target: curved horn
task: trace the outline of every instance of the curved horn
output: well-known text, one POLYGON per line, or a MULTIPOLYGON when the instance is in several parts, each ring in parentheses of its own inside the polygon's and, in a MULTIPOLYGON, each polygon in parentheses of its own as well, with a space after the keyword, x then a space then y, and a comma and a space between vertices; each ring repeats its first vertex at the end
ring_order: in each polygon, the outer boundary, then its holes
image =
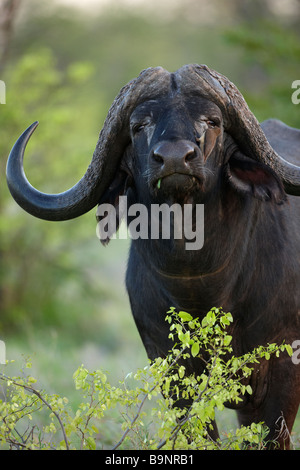
POLYGON ((16 142, 11 151, 8 159, 6 173, 8 186, 11 193, 16 202, 27 212, 37 217, 48 220, 64 220, 73 218, 87 211, 95 205, 93 198, 94 191, 88 190, 88 186, 82 180, 69 190, 58 194, 45 194, 35 189, 28 181, 25 175, 23 167, 23 158, 26 146, 30 138, 39 123, 37 121, 26 129, 16 142))
POLYGON ((181 73, 190 75, 194 86, 201 90, 201 95, 215 102, 220 108, 223 114, 225 130, 233 137, 239 146, 247 156, 264 163, 272 168, 282 180, 286 193, 293 195, 300 195, 300 167, 293 165, 277 154, 268 141, 259 123, 251 111, 242 95, 234 84, 229 81, 226 77, 213 70, 211 70, 205 65, 192 65, 181 68, 181 73))
POLYGON ((19 138, 12 149, 7 162, 7 183, 13 197, 22 208, 31 214, 39 218, 49 220, 68 220, 79 216, 87 212, 97 205, 102 195, 109 185, 113 177, 124 150, 130 139, 128 128, 128 121, 131 110, 141 101, 154 97, 163 91, 163 86, 167 86, 169 73, 159 67, 145 70, 136 78, 123 87, 111 106, 99 136, 92 160, 85 174, 77 184, 67 191, 57 194, 46 194, 37 190, 28 182, 23 169, 23 159, 26 146, 38 123, 33 123, 19 138))

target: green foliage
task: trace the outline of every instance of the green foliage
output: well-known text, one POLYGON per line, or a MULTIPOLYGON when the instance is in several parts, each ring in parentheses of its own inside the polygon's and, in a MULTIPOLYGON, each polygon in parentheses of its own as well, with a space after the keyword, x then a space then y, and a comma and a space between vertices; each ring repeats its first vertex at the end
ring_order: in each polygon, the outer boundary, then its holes
POLYGON ((294 127, 299 127, 299 106, 292 103, 291 98, 293 81, 299 79, 300 44, 299 37, 299 29, 283 26, 276 22, 269 20, 257 18, 255 22, 255 34, 253 33, 254 23, 244 23, 226 32, 225 37, 229 44, 243 52, 242 59, 243 80, 244 84, 242 90, 252 109, 260 121, 270 118, 277 118, 294 127))
MULTIPOLYGON (((225 403, 229 401, 238 403, 244 395, 253 393, 247 382, 254 364, 269 359, 271 354, 279 355, 283 351, 291 352, 290 346, 271 344, 265 347, 260 346, 253 351, 240 357, 232 357, 231 337, 226 330, 233 320, 230 313, 226 313, 215 307, 201 320, 195 319, 186 312, 177 312, 172 307, 165 318, 170 325, 170 337, 175 341, 174 346, 167 357, 159 358, 134 374, 129 374, 116 386, 112 385, 102 370, 90 371, 82 365, 74 373, 75 388, 79 391, 83 400, 73 412, 67 399, 35 388, 37 382, 30 374, 11 378, 1 372, 0 379, 4 383, 0 405, 0 440, 3 448, 18 449, 81 449, 92 450, 104 448, 103 429, 112 418, 112 410, 117 409, 122 419, 119 429, 119 438, 108 447, 112 449, 230 449, 242 449, 247 441, 247 446, 262 448, 267 431, 262 423, 255 423, 227 434, 223 439, 213 442, 208 435, 208 430, 214 420, 216 408, 222 411, 225 403), (200 375, 188 374, 186 365, 191 357, 200 359, 205 367, 200 375), (179 397, 188 400, 189 405, 183 410, 175 407, 179 397)), ((31 368, 31 363, 27 360, 25 368, 31 368)))
MULTIPOLYGON (((7 104, 1 107, 0 120, 0 156, 1 174, 5 176, 5 166, 8 153, 14 141, 24 129, 36 119, 41 123, 29 145, 30 158, 25 159, 25 168, 33 185, 46 192, 61 191, 72 185, 87 167, 92 149, 87 154, 86 162, 82 162, 82 155, 84 148, 79 132, 80 122, 77 118, 83 113, 84 105, 80 110, 72 98, 75 92, 79 93, 92 73, 92 66, 87 62, 74 62, 61 71, 52 52, 45 47, 22 57, 14 68, 7 71, 7 104), (58 147, 62 153, 68 156, 69 163, 74 168, 67 172, 64 160, 57 155, 58 147), (76 138, 69 139, 69 132, 72 121, 76 138)), ((60 234, 58 225, 41 222, 31 217, 28 225, 28 215, 18 207, 11 197, 3 178, 0 187, 0 206, 1 210, 0 229, 0 251, 1 259, 0 282, 1 287, 0 306, 1 310, 0 333, 21 329, 35 321, 38 325, 41 318, 44 326, 54 322, 69 321, 66 315, 62 315, 62 311, 72 312, 73 299, 68 305, 66 292, 61 293, 62 280, 67 284, 71 284, 73 273, 78 271, 79 260, 64 252, 68 241, 65 235, 60 234)), ((74 247, 84 236, 79 228, 71 234, 74 247)), ((87 294, 91 291, 90 283, 84 281, 79 284, 87 294)), ((73 226, 70 222, 69 229, 73 226)))

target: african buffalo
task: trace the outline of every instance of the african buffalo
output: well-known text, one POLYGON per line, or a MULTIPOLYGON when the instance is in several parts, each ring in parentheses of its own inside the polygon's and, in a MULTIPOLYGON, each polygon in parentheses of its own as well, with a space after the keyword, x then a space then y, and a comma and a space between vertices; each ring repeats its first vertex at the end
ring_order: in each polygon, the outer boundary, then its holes
MULTIPOLYGON (((51 195, 41 193, 32 187, 25 178, 22 163, 25 147, 37 124, 30 126, 18 140, 11 152, 7 168, 8 185, 15 200, 29 213, 46 220, 63 220, 77 217, 99 204, 111 203, 118 209, 120 197, 126 195, 130 206, 138 202, 148 208, 157 203, 204 205, 204 243, 200 250, 187 250, 182 238, 163 239, 137 238, 131 241, 126 280, 133 315, 149 358, 166 355, 171 346, 165 316, 170 305, 196 316, 204 316, 214 305, 232 313, 234 320, 232 330, 234 354, 241 355, 259 345, 285 341, 291 344, 300 338, 299 254, 300 250, 299 204, 300 186, 300 131, 275 120, 268 120, 260 126, 238 90, 227 78, 203 65, 187 65, 172 74, 161 68, 148 68, 123 88, 112 104, 102 130, 90 165, 82 179, 71 189, 61 194, 51 195)), ((279 448, 289 448, 291 431, 298 408, 300 395, 300 368, 286 355, 282 354, 279 358, 263 361, 255 367, 250 381, 254 394, 245 396, 237 411, 241 425, 264 421, 270 430, 268 440, 277 441, 279 448)), ((190 372, 199 371, 199 360, 193 359, 188 364, 190 372)))

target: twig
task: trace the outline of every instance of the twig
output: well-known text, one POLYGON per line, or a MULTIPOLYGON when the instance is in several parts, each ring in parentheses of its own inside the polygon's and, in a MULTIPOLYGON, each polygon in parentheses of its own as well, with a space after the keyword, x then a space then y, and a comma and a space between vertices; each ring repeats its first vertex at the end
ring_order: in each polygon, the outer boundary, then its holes
POLYGON ((177 363, 179 359, 184 353, 187 348, 183 348, 169 366, 158 382, 154 384, 152 388, 146 393, 145 394, 139 406, 136 414, 123 434, 121 438, 117 444, 112 448, 112 450, 116 450, 122 443, 123 442, 130 431, 132 427, 137 420, 146 401, 149 394, 151 394, 156 388, 160 386, 160 383, 162 379, 166 376, 171 368, 177 363))
POLYGON ((7 376, 3 374, 0 374, 0 379, 5 381, 9 380, 10 381, 15 385, 22 388, 35 395, 41 400, 44 405, 50 409, 50 410, 55 416, 58 421, 61 428, 64 439, 65 445, 66 445, 66 449, 69 450, 69 445, 64 426, 59 415, 52 407, 43 397, 40 392, 39 392, 32 387, 31 387, 27 385, 21 384, 13 380, 7 376))

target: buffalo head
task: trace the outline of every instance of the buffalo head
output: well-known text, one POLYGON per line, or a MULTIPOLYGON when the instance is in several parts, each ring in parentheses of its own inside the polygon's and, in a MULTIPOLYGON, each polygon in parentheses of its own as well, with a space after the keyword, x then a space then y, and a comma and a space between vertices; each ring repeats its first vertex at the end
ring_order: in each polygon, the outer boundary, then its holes
POLYGON ((263 199, 273 199, 279 203, 284 197, 284 193, 300 195, 300 168, 289 163, 276 153, 269 143, 259 124, 236 87, 226 78, 202 65, 187 65, 172 74, 161 68, 148 68, 123 88, 112 104, 102 130, 91 162, 85 174, 77 184, 66 192, 58 194, 45 194, 38 191, 29 184, 23 170, 23 158, 25 147, 37 124, 31 125, 17 141, 11 152, 7 166, 7 180, 10 191, 21 207, 37 217, 49 220, 64 220, 76 217, 90 210, 103 200, 109 187, 118 191, 126 191, 135 183, 137 192, 145 194, 142 186, 147 183, 151 197, 165 199, 190 195, 203 201, 215 184, 220 184, 220 169, 236 191, 249 192, 263 199), (134 178, 138 171, 144 178, 134 178))

